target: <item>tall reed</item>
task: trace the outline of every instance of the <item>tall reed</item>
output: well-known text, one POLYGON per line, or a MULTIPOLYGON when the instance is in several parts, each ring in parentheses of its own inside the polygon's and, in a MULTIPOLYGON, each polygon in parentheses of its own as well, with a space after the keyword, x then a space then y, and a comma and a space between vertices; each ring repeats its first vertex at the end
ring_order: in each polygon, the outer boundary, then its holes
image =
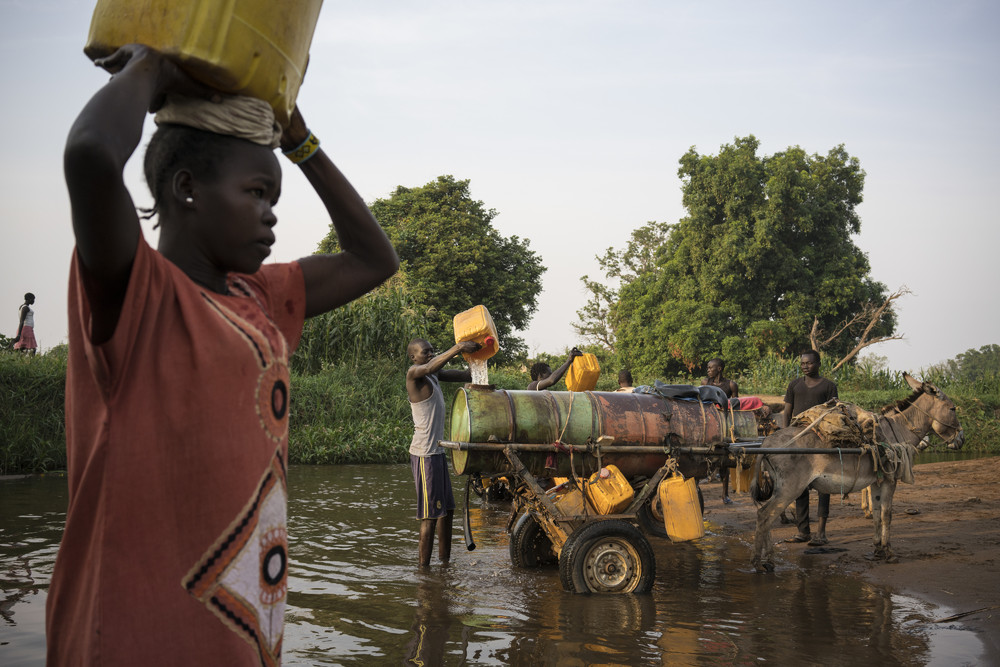
POLYGON ((35 472, 64 468, 66 464, 64 413, 66 362, 64 350, 57 350, 52 353, 31 357, 18 352, 0 352, 0 474, 35 472))
POLYGON ((315 373, 338 364, 358 366, 375 359, 405 359, 407 343, 414 337, 426 335, 428 321, 427 314, 412 299, 401 284, 395 283, 383 287, 351 303, 319 316, 306 320, 299 346, 291 361, 292 371, 302 374, 315 373))

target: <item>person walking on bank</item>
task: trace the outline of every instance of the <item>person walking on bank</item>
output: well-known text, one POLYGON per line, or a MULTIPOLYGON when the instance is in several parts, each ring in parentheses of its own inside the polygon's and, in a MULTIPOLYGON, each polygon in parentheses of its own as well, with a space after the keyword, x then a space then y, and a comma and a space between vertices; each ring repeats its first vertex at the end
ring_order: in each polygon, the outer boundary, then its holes
POLYGON ((420 567, 429 565, 436 531, 438 535, 438 553, 440 562, 450 561, 453 517, 455 505, 445 451, 438 442, 444 438, 445 402, 439 381, 458 382, 472 382, 470 370, 443 370, 444 365, 458 354, 475 352, 482 346, 472 340, 458 343, 445 352, 435 356, 433 346, 426 340, 418 338, 408 343, 407 354, 412 364, 406 373, 406 388, 414 423, 414 433, 409 451, 417 498, 416 516, 420 523, 418 553, 420 567))
MULTIPOLYGON (((800 353, 800 368, 803 375, 789 382, 784 398, 783 426, 790 424, 792 418, 807 409, 838 397, 837 385, 832 381, 819 375, 820 365, 820 354, 816 351, 811 349, 800 353)), ((826 525, 829 514, 830 494, 818 493, 818 527, 816 539, 811 539, 809 509, 809 487, 796 500, 796 521, 799 533, 785 541, 796 543, 808 542, 810 546, 821 546, 827 544, 826 525)))
POLYGON ((17 350, 21 350, 31 355, 35 355, 37 348, 37 342, 33 333, 34 323, 34 312, 31 307, 35 301, 35 295, 29 292, 24 295, 24 302, 19 309, 19 323, 17 333, 14 339, 13 349, 17 350))

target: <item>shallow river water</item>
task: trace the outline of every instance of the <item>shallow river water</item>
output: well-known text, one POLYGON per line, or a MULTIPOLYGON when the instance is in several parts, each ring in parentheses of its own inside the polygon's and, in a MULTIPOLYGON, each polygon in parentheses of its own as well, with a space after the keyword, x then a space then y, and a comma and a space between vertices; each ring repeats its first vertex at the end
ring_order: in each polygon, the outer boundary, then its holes
MULTIPOLYGON (((820 558, 812 570, 780 564, 775 574, 759 575, 749 570, 749 540, 726 538, 711 532, 697 542, 675 545, 652 537, 657 566, 654 589, 650 595, 588 596, 563 592, 557 570, 515 570, 510 566, 505 528, 510 505, 473 503, 471 518, 477 549, 467 552, 462 535, 460 509, 456 514, 453 562, 420 570, 415 566, 417 538, 412 481, 408 465, 323 467, 292 466, 289 473, 290 580, 284 655, 284 665, 868 665, 975 665, 983 647, 972 632, 928 623, 948 612, 850 577, 828 574, 820 558)), ((65 515, 66 479, 59 474, 0 480, 0 666, 44 665, 44 602, 65 515)), ((461 507, 465 488, 456 477, 456 500, 461 507)))

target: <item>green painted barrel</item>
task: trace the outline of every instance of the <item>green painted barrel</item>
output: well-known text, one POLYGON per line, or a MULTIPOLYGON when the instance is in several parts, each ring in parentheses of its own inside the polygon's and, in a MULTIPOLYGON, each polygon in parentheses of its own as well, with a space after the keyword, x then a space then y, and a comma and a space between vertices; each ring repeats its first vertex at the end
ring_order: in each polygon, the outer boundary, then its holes
MULTIPOLYGON (((604 392, 495 391, 466 387, 457 391, 451 406, 448 440, 475 443, 563 444, 584 445, 596 443, 601 436, 612 436, 614 445, 635 445, 662 448, 666 446, 704 446, 757 437, 756 421, 750 412, 734 412, 731 419, 711 404, 664 398, 651 394, 604 392)), ((458 474, 507 472, 511 466, 501 451, 452 451, 454 468, 458 474)), ((663 453, 603 453, 600 465, 615 464, 628 478, 655 473, 668 457, 663 453)), ((519 452, 518 456, 532 474, 539 476, 570 475, 571 457, 553 447, 552 452, 519 452)), ((598 461, 594 454, 574 454, 572 464, 579 476, 597 471, 598 461)), ((704 458, 678 457, 686 476, 704 476, 704 458)))

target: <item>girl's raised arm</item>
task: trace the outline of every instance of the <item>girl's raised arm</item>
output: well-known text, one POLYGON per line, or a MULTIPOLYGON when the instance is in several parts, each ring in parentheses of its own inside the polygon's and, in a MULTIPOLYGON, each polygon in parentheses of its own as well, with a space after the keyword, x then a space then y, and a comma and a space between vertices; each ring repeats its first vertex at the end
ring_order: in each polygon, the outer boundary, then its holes
POLYGON ((64 169, 69 195, 78 257, 85 276, 84 284, 92 311, 92 340, 100 343, 113 333, 123 300, 140 230, 138 216, 131 197, 124 184, 123 168, 141 140, 142 128, 147 111, 160 105, 165 91, 198 86, 158 52, 141 45, 126 45, 108 57, 94 62, 113 74, 112 79, 93 96, 78 116, 69 133, 64 154, 64 169))
POLYGON ((327 208, 342 251, 336 254, 312 255, 299 260, 305 279, 306 295, 306 317, 314 316, 333 309, 361 296, 385 281, 398 270, 399 260, 393 246, 355 189, 318 145, 307 143, 311 136, 297 107, 289 125, 284 131, 281 142, 282 150, 288 152, 304 145, 311 148, 308 159, 298 164, 327 208))

